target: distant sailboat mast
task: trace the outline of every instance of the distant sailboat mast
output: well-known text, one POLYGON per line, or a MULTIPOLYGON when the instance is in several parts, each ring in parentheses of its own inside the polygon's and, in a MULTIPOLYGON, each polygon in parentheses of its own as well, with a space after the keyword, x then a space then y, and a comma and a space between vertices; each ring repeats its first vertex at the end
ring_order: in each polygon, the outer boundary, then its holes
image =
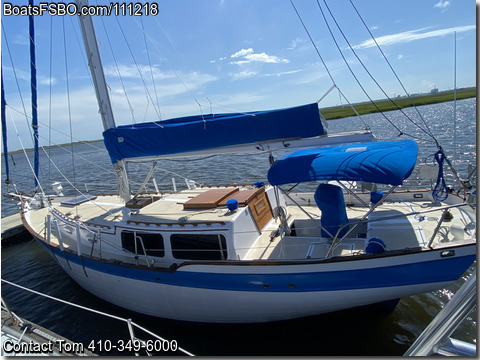
MULTIPOLYGON (((98 103, 103 124, 104 130, 110 129, 116 127, 109 95, 97 42, 93 22, 90 15, 83 15, 79 14, 79 19, 88 60, 89 67, 93 78, 98 103)), ((117 174, 119 195, 127 202, 131 197, 127 173, 124 160, 119 160, 114 165, 117 174)), ((88 0, 76 0, 76 3, 79 8, 88 6, 88 0)))
MULTIPOLYGON (((38 126, 37 103, 37 85, 36 70, 35 47, 34 20, 34 15, 29 16, 30 58, 31 82, 31 95, 32 117, 32 122, 31 124, 33 132, 34 148, 34 177, 35 187, 37 191, 39 183, 38 184, 39 166, 39 155, 38 132, 38 126)), ((32 7, 33 5, 33 0, 28 1, 32 7)))
POLYGON ((457 131, 456 116, 456 93, 457 89, 456 82, 456 32, 454 32, 454 115, 453 113, 454 121, 454 128, 453 151, 453 161, 454 165, 456 160, 457 161, 456 149, 457 145, 456 140, 457 131))

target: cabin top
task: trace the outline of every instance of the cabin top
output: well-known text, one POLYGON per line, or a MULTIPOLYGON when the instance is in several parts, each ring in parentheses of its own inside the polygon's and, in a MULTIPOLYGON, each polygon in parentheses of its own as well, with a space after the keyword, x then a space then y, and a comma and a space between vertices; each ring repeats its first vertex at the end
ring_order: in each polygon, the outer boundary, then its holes
POLYGON ((100 195, 90 201, 79 202, 76 206, 74 201, 63 201, 53 205, 57 210, 72 219, 79 220, 92 224, 103 226, 112 226, 112 221, 117 222, 124 220, 124 212, 130 212, 128 223, 132 224, 157 225, 165 224, 170 225, 177 224, 184 225, 191 224, 196 225, 204 223, 225 225, 225 223, 232 221, 243 207, 250 206, 254 217, 260 217, 258 225, 261 229, 272 217, 271 207, 265 192, 265 188, 244 187, 225 187, 211 188, 207 187, 187 190, 161 196, 157 195, 143 195, 128 202, 126 206, 116 195, 100 195), (227 200, 236 199, 239 207, 239 211, 229 211, 226 206, 227 200))

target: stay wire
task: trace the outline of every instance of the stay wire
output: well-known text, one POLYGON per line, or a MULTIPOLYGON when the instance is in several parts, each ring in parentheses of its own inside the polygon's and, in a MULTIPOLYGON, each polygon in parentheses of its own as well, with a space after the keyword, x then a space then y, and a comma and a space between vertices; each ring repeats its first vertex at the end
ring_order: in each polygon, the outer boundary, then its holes
MULTIPOLYGON (((48 159, 50 163, 51 162, 58 172, 65 180, 76 192, 82 196, 87 196, 78 188, 77 188, 76 184, 71 182, 68 178, 60 169, 45 150, 43 147, 41 147, 48 159)), ((111 210, 109 210, 103 207, 98 203, 94 200, 90 201, 96 206, 109 214, 112 214, 111 210)), ((75 206, 76 211, 78 216, 78 208, 79 207, 75 206)))
MULTIPOLYGON (((4 25, 4 21, 1 24, 2 29, 2 33, 4 36, 4 43, 5 43, 12 68, 12 70, 15 80, 20 99, 22 105, 23 111, 23 113, 19 112, 26 117, 25 118, 25 119, 27 123, 27 127, 30 128, 30 122, 28 118, 25 104, 19 83, 18 78, 16 71, 16 70, 10 49, 10 48, 4 25)), ((33 134, 30 132, 32 143, 33 145, 34 143, 33 134)))
MULTIPOLYGON (((170 45, 173 49, 177 55, 180 60, 185 64, 187 64, 184 57, 182 56, 180 52, 176 47, 171 39, 163 27, 159 22, 156 16, 155 15, 154 19, 157 24, 162 31, 165 37, 168 41, 170 45)), ((195 75, 195 72, 192 72, 191 76, 196 83, 199 89, 202 88, 198 79, 195 75)), ((210 103, 211 103, 210 99, 205 94, 205 96, 210 103)), ((187 87, 187 92, 191 93, 189 89, 187 87)), ((184 86, 186 87, 185 83, 184 86)), ((192 96, 193 98, 193 93, 192 96)), ((194 98, 196 101, 195 97, 194 98)))
MULTIPOLYGON (((204 129, 206 125, 206 120, 205 120, 203 112, 201 103, 199 102, 190 89, 183 80, 180 76, 178 72, 176 70, 172 70, 177 78, 189 94, 197 104, 199 107, 203 122, 204 122, 204 129)), ((162 58, 169 64, 170 64, 168 60, 162 53, 156 44, 144 30, 140 24, 134 18, 134 20, 137 25, 142 31, 144 35, 148 38, 162 58)), ((193 74, 194 78, 198 85, 199 85, 198 81, 193 74)), ((156 19, 155 19, 159 25, 161 28, 161 26, 156 19)), ((161 127, 163 127, 162 126, 156 123, 154 123, 161 127)), ((173 47, 173 43, 169 40, 172 45, 173 47)))
MULTIPOLYGON (((48 154, 50 155, 51 148, 52 130, 52 82, 53 48, 53 15, 50 18, 50 33, 49 56, 50 54, 49 61, 49 99, 48 122, 48 146, 49 144, 48 154)), ((49 161, 48 166, 48 177, 50 183, 51 181, 51 165, 49 161)))
POLYGON ((133 106, 132 106, 124 83, 123 78, 119 69, 118 63, 114 52, 112 46, 103 18, 103 16, 100 17, 100 18, 104 31, 110 50, 115 65, 115 69, 117 73, 117 75, 120 81, 122 88, 124 94, 130 111, 133 122, 133 123, 137 123, 136 122, 133 106))
MULTIPOLYGON (((324 12, 318 0, 317 0, 317 4, 319 8, 332 38, 343 60, 350 72, 353 77, 365 95, 381 115, 399 132, 399 136, 404 135, 423 140, 417 136, 406 133, 402 130, 389 119, 373 100, 359 80, 346 59, 334 35, 328 22, 324 12)), ((343 32, 340 28, 333 15, 324 0, 324 3, 327 8, 328 9, 333 20, 339 29, 350 48, 352 48, 350 44, 346 38, 343 32)), ((354 51, 355 55, 364 68, 366 68, 358 57, 354 51)))
POLYGON ((151 102, 159 120, 161 120, 161 116, 156 106, 155 106, 149 90, 146 84, 145 80, 143 76, 140 68, 137 62, 130 45, 127 39, 124 31, 118 19, 118 17, 115 17, 116 20, 121 32, 127 47, 134 62, 146 92, 147 98, 151 102))
POLYGON ((331 80, 334 85, 336 86, 336 84, 327 66, 316 45, 301 16, 298 11, 293 2, 293 0, 289 0, 298 17, 313 46, 317 53, 327 72, 327 73, 331 80))
POLYGON ((373 41, 375 42, 376 46, 382 55, 395 77, 407 96, 410 100, 417 113, 424 124, 427 130, 431 137, 435 139, 435 138, 428 124, 418 109, 414 102, 414 101, 406 89, 404 85, 398 76, 396 72, 381 48, 376 39, 373 35, 363 19, 361 15, 355 6, 352 0, 349 1, 362 22, 364 26, 370 35, 373 41))
MULTIPOLYGON (((110 174, 115 175, 115 173, 113 170, 106 170, 105 167, 91 161, 79 154, 75 153, 76 158, 84 161, 89 164, 100 169, 108 171, 110 174)), ((105 147, 96 146, 92 143, 73 138, 76 143, 80 143, 88 146, 96 150, 103 151, 105 147)), ((72 144, 66 144, 67 146, 64 146, 60 144, 52 143, 51 147, 58 148, 66 152, 71 155, 73 155, 72 150, 68 149, 68 145, 72 144)), ((42 145, 40 147, 50 161, 57 170, 59 169, 55 164, 50 155, 42 145)), ((22 115, 24 115, 22 112, 10 106, 7 106, 8 109, 22 115)), ((69 135, 56 129, 54 127, 53 130, 65 136, 69 135)), ((40 139, 48 140, 48 139, 39 134, 40 139)), ((39 122, 40 125, 45 126, 47 125, 39 122)), ((65 180, 71 184, 71 182, 67 179, 65 180)), ((11 122, 14 123, 14 119, 11 119, 11 122)), ((65 175, 62 174, 62 177, 66 178, 65 175)), ((21 143, 22 149, 24 145, 21 143)), ((28 116, 27 114, 27 118, 30 119, 28 116)), ((42 172, 42 169, 39 170, 42 172)))
MULTIPOLYGON (((199 101, 192 91, 187 85, 180 75, 176 70, 172 70, 175 75, 182 85, 186 90, 199 107, 202 118, 205 125, 205 121, 203 113, 203 105, 199 101)), ((181 54, 157 18, 158 17, 154 17, 155 22, 162 32, 170 45, 177 55, 180 60, 185 64, 187 64, 184 57, 181 54)), ((169 60, 166 57, 159 48, 158 45, 148 34, 144 29, 143 24, 139 24, 135 18, 134 20, 143 33, 145 38, 148 39, 158 53, 166 63, 170 64, 169 60)), ((211 100, 206 94, 205 97, 209 103, 210 111, 213 115, 212 105, 215 105, 215 108, 220 109, 233 109, 242 114, 247 112, 243 109, 236 108, 234 107, 216 103, 211 101, 211 100)), ((191 76, 199 89, 202 87, 195 72, 191 72, 191 76)))
POLYGON ((140 21, 141 23, 143 36, 146 52, 149 65, 150 69, 150 73, 152 81, 152 83, 155 95, 156 103, 159 112, 161 117, 160 105, 156 85, 155 78, 153 73, 153 69, 151 61, 150 52, 149 50, 144 28, 143 17, 140 17, 140 21))
POLYGON ((296 13, 302 25, 314 48, 330 78, 334 87, 338 90, 340 99, 341 102, 342 96, 353 110, 365 127, 366 131, 370 129, 370 127, 364 120, 362 116, 358 113, 354 107, 340 89, 336 84, 333 77, 321 55, 319 50, 303 20, 292 0, 290 2, 296 13))
MULTIPOLYGON (((44 194, 44 189, 43 191, 42 183, 35 173, 34 168, 27 153, 26 149, 24 145, 17 127, 13 118, 10 113, 10 120, 12 124, 24 155, 27 163, 33 175, 37 182, 39 191, 44 194)), ((31 127, 29 127, 30 133, 32 135, 31 133, 32 131, 31 127)))
MULTIPOLYGON (((19 95, 20 101, 22 105, 23 111, 16 111, 24 117, 26 122, 27 128, 31 138, 32 144, 33 146, 35 143, 33 131, 31 124, 31 120, 32 118, 28 116, 26 109, 25 102, 23 96, 18 79, 17 74, 9 44, 4 25, 3 21, 1 24, 2 29, 2 33, 4 36, 4 42, 6 46, 8 55, 11 65, 17 88, 19 95)), ((40 186, 39 176, 45 177, 44 176, 42 169, 39 169, 39 174, 37 177, 32 169, 36 183, 40 186)), ((17 137, 24 152, 26 157, 27 157, 24 145, 20 138, 16 125, 14 125, 17 132, 17 137)), ((14 123, 13 117, 10 122, 14 123)), ((29 159, 27 158, 30 166, 31 166, 29 159)), ((10 105, 7 107, 11 109, 10 105)))
POLYGON ((76 186, 75 162, 74 150, 73 137, 73 127, 71 113, 70 89, 69 82, 69 71, 67 51, 66 35, 65 26, 65 17, 62 17, 63 39, 64 50, 65 72, 66 79, 67 97, 67 103, 69 123, 70 137, 72 152, 71 156, 72 160, 72 170, 73 182, 75 188, 76 186))
MULTIPOLYGON (((373 76, 359 57, 348 40, 346 36, 339 25, 325 0, 323 2, 331 16, 334 22, 348 45, 350 49, 364 69, 377 86, 391 103, 413 124, 427 135, 432 138, 432 134, 428 132, 421 127, 406 114, 387 94, 381 86, 373 76)), ((418 136, 406 133, 397 126, 381 111, 377 105, 371 98, 363 87, 346 60, 334 36, 328 23, 322 8, 318 0, 317 3, 326 23, 332 37, 340 53, 351 73, 364 93, 368 97, 370 101, 375 107, 390 124, 396 129, 400 132, 400 136, 404 134, 413 138, 422 140, 427 141, 426 139, 423 139, 418 136)), ((434 142, 436 142, 435 138, 433 137, 434 142)))

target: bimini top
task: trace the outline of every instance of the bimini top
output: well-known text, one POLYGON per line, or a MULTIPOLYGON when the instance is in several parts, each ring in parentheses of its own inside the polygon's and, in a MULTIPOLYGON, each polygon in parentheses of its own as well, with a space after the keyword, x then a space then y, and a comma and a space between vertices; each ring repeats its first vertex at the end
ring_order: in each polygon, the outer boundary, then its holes
POLYGON ((228 146, 276 140, 314 137, 325 134, 317 104, 307 105, 277 110, 240 113, 199 115, 172 119, 162 121, 121 126, 103 131, 104 142, 113 163, 123 159, 158 156, 172 154, 177 154, 228 146))
POLYGON ((380 142, 363 143, 316 149, 300 150, 284 156, 275 162, 268 172, 268 181, 273 185, 278 185, 319 180, 338 180, 370 182, 394 185, 400 185, 412 172, 416 162, 418 148, 415 140, 406 140, 402 141, 380 142))

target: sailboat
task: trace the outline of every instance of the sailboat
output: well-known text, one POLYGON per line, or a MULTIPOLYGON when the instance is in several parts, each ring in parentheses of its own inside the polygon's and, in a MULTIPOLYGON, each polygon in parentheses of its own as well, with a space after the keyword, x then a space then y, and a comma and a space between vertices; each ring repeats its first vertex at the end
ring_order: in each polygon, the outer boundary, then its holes
MULTIPOLYGON (((460 278, 476 259, 476 209, 463 192, 401 189, 403 182, 412 175, 417 162, 418 146, 415 140, 378 141, 370 131, 329 134, 317 103, 282 109, 241 113, 204 114, 154 122, 117 126, 114 120, 91 17, 81 15, 80 22, 104 127, 104 142, 118 177, 118 194, 63 195, 57 185, 58 194, 49 195, 39 192, 33 197, 22 196, 21 216, 26 228, 72 279, 89 292, 115 305, 150 316, 193 322, 231 323, 269 322, 304 317, 391 300, 443 288, 460 278), (278 150, 289 152, 273 161, 266 175, 267 182, 198 187, 187 181, 187 189, 164 193, 143 191, 158 160, 201 156, 278 150), (151 170, 137 191, 130 189, 127 163, 153 161, 151 170), (312 193, 296 193, 286 190, 285 185, 305 182, 317 184, 312 193)), ((445 155, 440 148, 436 156, 441 161, 445 155)), ((443 172, 443 162, 438 167, 439 174, 443 172)), ((77 0, 78 7, 86 2, 77 0)))

